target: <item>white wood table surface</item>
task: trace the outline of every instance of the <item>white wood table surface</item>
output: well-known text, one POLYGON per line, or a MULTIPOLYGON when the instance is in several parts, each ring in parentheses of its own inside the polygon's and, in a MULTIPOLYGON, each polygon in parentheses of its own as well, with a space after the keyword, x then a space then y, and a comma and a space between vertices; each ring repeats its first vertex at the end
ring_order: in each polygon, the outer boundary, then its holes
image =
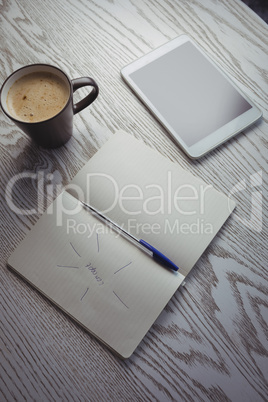
POLYGON ((1 255, 0 280, 1 321, 0 328, 0 401, 17 401, 261 401, 268 400, 268 349, 267 214, 268 54, 268 26, 259 17, 239 0, 31 0, 1 0, 0 5, 0 74, 1 84, 11 72, 24 65, 40 62, 60 66, 70 77, 91 76, 99 83, 100 94, 95 103, 74 117, 74 136, 64 147, 50 151, 39 148, 0 112, 1 255), (123 129, 146 143, 226 194, 232 194, 237 203, 237 208, 188 276, 185 287, 180 287, 129 360, 122 361, 35 290, 6 267, 7 259, 57 193, 118 129, 123 129), (239 86, 263 111, 263 120, 198 161, 190 161, 121 79, 120 70, 124 65, 182 33, 188 34, 227 71, 239 86), (19 209, 36 209, 34 214, 22 215, 10 208, 11 202, 19 209), (12 186, 19 173, 25 173, 25 177, 12 186), (43 186, 37 188, 36 176, 43 178, 43 186))

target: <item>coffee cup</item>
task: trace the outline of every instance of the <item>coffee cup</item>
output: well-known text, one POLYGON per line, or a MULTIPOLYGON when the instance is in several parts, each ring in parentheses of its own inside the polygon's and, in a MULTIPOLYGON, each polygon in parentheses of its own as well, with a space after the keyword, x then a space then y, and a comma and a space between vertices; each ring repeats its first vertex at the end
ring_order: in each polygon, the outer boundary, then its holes
POLYGON ((21 68, 10 75, 5 81, 2 86, 0 96, 0 104, 5 114, 23 131, 32 138, 33 141, 44 148, 56 148, 66 143, 72 135, 73 131, 73 116, 91 104, 97 98, 99 90, 95 81, 89 77, 82 77, 71 80, 64 72, 57 67, 46 64, 33 64, 21 68), (89 86, 92 88, 89 94, 77 103, 73 103, 73 93, 80 87, 89 86))

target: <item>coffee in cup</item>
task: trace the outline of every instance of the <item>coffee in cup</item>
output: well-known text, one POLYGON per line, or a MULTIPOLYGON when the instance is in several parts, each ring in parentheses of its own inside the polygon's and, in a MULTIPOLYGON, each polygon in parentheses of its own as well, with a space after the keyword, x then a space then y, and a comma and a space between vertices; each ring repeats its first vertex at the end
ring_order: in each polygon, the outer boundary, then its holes
POLYGON ((11 87, 8 92, 7 99, 7 107, 9 112, 15 119, 29 123, 34 122, 38 122, 46 120, 54 116, 60 112, 67 103, 69 96, 69 88, 60 77, 59 77, 54 74, 43 71, 25 75, 18 79, 11 87))
POLYGON ((33 64, 21 68, 10 75, 6 80, 2 86, 0 96, 0 101, 2 109, 7 116, 39 145, 46 148, 54 148, 63 145, 69 140, 72 135, 73 127, 73 116, 88 106, 97 98, 99 90, 98 86, 92 78, 88 77, 83 77, 70 80, 66 74, 58 68, 47 64, 33 64), (89 94, 77 103, 73 104, 73 93, 78 89, 85 86, 89 86, 92 88, 89 94))

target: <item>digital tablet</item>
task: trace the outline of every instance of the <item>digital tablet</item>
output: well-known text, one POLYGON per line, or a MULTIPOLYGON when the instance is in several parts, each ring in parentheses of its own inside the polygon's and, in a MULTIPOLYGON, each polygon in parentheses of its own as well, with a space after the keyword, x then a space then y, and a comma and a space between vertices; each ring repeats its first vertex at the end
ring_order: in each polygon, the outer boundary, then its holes
POLYGON ((231 80, 204 52, 192 39, 185 35, 181 35, 121 69, 121 74, 124 79, 139 97, 191 158, 198 158, 224 142, 243 130, 260 118, 263 114, 253 103, 231 80))

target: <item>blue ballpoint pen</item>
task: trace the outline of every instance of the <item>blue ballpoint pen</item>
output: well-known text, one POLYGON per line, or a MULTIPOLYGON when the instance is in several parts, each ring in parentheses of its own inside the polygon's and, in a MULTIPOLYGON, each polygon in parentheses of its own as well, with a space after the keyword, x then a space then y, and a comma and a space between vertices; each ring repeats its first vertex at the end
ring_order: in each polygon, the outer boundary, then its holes
POLYGON ((147 250, 149 250, 150 254, 157 262, 174 271, 178 271, 179 268, 174 263, 158 250, 154 247, 145 241, 141 239, 138 239, 121 227, 101 213, 93 207, 86 203, 82 201, 80 201, 83 206, 87 209, 88 209, 94 214, 102 220, 113 228, 114 228, 118 231, 123 234, 129 239, 142 246, 147 250))

